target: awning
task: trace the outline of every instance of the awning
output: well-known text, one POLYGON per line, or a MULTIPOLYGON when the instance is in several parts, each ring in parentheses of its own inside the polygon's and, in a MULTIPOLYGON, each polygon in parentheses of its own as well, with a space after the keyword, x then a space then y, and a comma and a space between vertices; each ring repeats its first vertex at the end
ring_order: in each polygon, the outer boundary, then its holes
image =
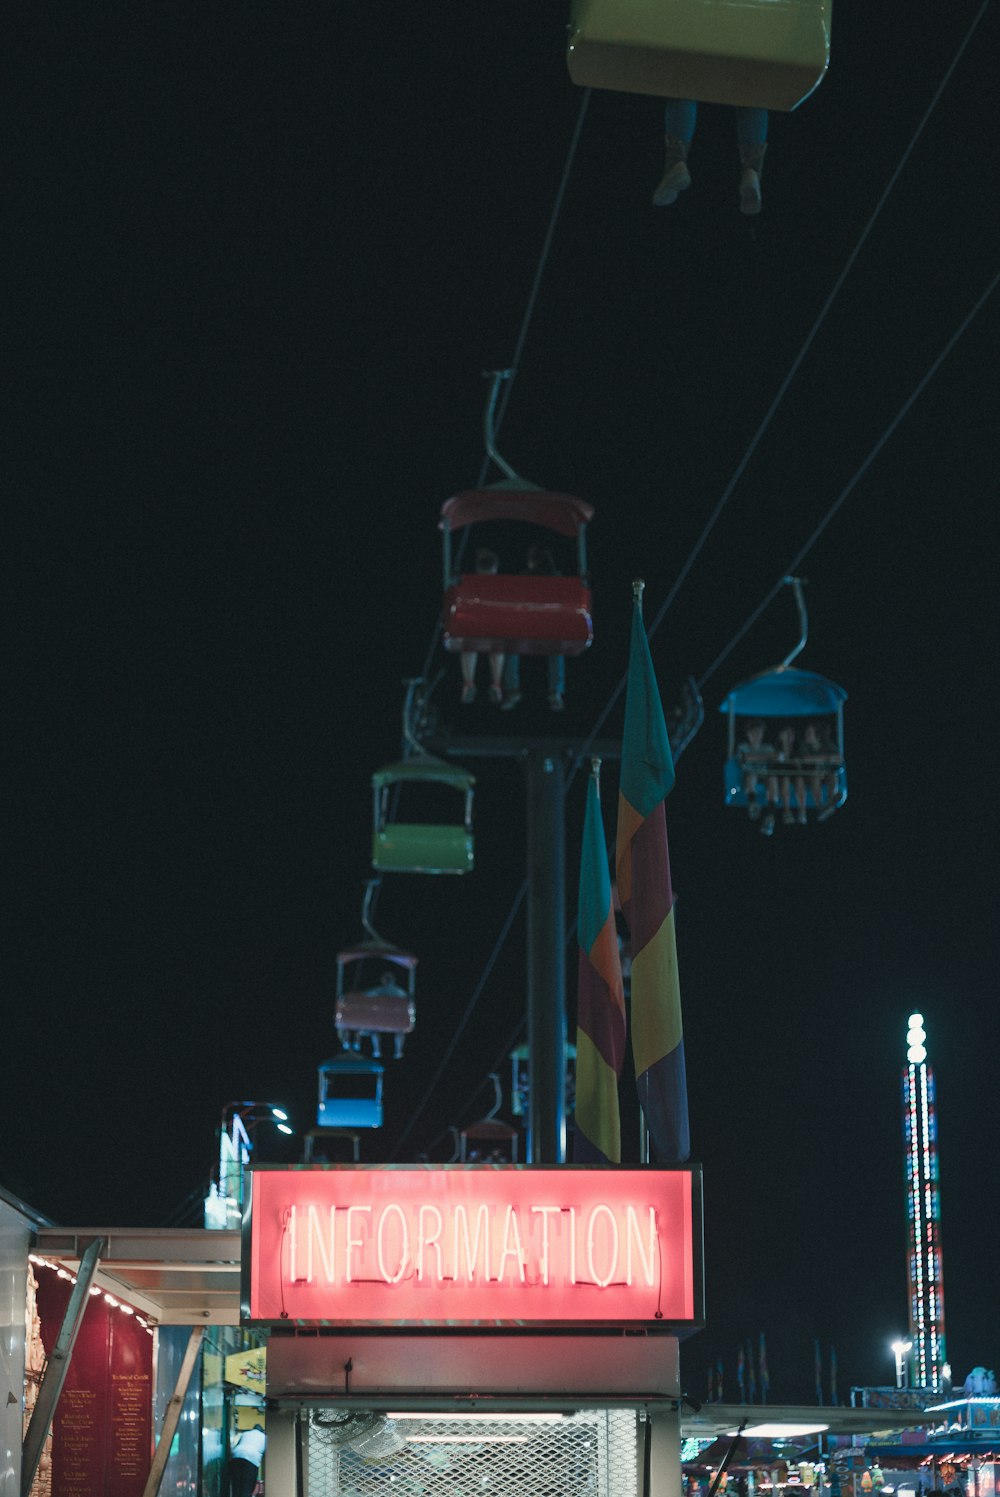
POLYGON ((176 1229, 70 1229, 41 1227, 37 1232, 35 1251, 39 1256, 75 1274, 86 1246, 95 1238, 104 1238, 107 1243, 94 1283, 98 1287, 135 1308, 152 1323, 171 1325, 239 1324, 241 1239, 239 1230, 176 1229))

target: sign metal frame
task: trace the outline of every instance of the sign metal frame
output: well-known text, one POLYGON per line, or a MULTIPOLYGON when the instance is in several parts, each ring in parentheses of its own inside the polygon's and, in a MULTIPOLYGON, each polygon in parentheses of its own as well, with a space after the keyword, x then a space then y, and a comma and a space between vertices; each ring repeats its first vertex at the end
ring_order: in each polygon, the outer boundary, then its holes
POLYGON ((651 1335, 689 1336, 705 1323, 702 1172, 699 1164, 663 1169, 656 1166, 418 1165, 366 1165, 319 1162, 295 1167, 262 1165, 251 1168, 243 1221, 241 1323, 366 1335, 573 1334, 640 1328, 651 1335), (454 1210, 454 1259, 457 1266, 460 1210, 467 1256, 472 1212, 492 1211, 493 1253, 502 1239, 501 1276, 491 1281, 487 1249, 484 1274, 443 1274, 438 1249, 437 1282, 415 1288, 417 1251, 407 1234, 420 1210, 441 1216, 441 1206, 454 1210), (286 1274, 290 1206, 282 1208, 282 1223, 275 1247, 278 1193, 284 1184, 303 1215, 296 1226, 300 1270, 286 1274), (520 1227, 508 1217, 513 1211, 530 1224, 533 1259, 526 1276, 520 1227), (331 1289, 296 1293, 294 1286, 306 1282, 302 1241, 308 1231, 308 1283, 324 1276, 331 1289), (380 1275, 370 1276, 377 1208, 380 1256, 383 1222, 388 1221, 380 1275), (553 1275, 548 1278, 549 1224, 560 1213, 569 1226, 553 1226, 553 1275), (584 1202, 577 1217, 577 1207, 530 1204, 536 1199, 584 1202), (484 1314, 487 1283, 494 1292, 493 1314, 484 1314), (336 1301, 346 1290, 351 1313, 340 1313, 336 1301), (655 1286, 649 1278, 654 1237, 657 1263, 655 1286), (560 1265, 555 1263, 555 1233, 562 1232, 560 1265), (628 1248, 628 1280, 620 1277, 628 1248), (684 1261, 669 1260, 665 1273, 664 1251, 684 1261), (315 1306, 325 1313, 295 1313, 315 1306), (638 1287, 631 1286, 634 1262, 638 1287))

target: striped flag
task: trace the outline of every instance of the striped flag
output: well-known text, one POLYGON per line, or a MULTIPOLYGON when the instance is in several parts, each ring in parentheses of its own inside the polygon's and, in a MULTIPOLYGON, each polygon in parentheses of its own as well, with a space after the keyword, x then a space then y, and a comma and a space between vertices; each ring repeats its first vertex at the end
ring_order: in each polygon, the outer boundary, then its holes
POLYGON ((602 822, 599 793, 599 760, 594 759, 587 791, 578 898, 578 958, 577 1037, 574 1163, 621 1163, 621 1152, 618 1084, 624 1061, 626 1029, 624 997, 617 935, 614 919, 606 842, 602 822))
POLYGON ((641 612, 641 583, 635 583, 617 826, 617 881, 621 907, 632 936, 631 1003, 632 1046, 639 1098, 657 1161, 665 1165, 684 1163, 690 1152, 686 1076, 668 848, 663 801, 675 782, 672 755, 641 612))

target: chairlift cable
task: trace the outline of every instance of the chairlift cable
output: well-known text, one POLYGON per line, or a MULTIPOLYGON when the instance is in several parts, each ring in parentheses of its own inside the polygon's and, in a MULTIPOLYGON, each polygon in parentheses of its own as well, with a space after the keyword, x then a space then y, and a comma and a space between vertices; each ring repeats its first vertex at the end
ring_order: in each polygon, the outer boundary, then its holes
MULTIPOLYGON (((796 574, 797 570, 965 332, 1000 283, 998 272, 954 331, 899 410, 798 552, 784 569, 775 583, 696 683, 700 691, 786 584, 786 579, 796 574)), ((526 879, 521 884, 468 1004, 452 1035, 448 1048, 418 1105, 397 1142, 390 1159, 394 1157, 416 1123, 451 1057, 490 976, 515 918, 526 897, 528 884, 526 879)), ((588 744, 594 741, 627 681, 627 675, 623 675, 590 733, 588 744)), ((584 758, 586 749, 576 759, 567 776, 567 784, 584 758)), ((662 618, 667 606, 662 606, 657 617, 662 618)), ((573 939, 571 926, 567 941, 573 939)))
POLYGON ((744 622, 730 641, 697 681, 699 689, 708 681, 785 585, 787 576, 794 573, 811 550, 885 445, 1000 282, 1000 272, 998 272, 957 327, 895 416, 878 439, 854 474, 838 495, 814 530, 773 586, 744 622))
POLYGON ((453 1055, 459 1040, 476 1006, 495 965, 515 919, 527 895, 528 883, 526 878, 521 884, 467 1005, 452 1034, 451 1039, 438 1065, 419 1102, 412 1112, 408 1123, 397 1139, 388 1162, 392 1162, 415 1125, 453 1055))
MULTIPOLYGON (((983 0, 940 81, 887 184, 763 418, 668 593, 647 630, 647 638, 652 639, 681 588, 769 426, 844 283, 991 1, 983 0)), ((792 574, 824 530, 997 284, 995 277, 863 463, 779 581, 697 682, 699 688, 706 683, 784 585, 784 575, 792 574)), ((502 423, 548 255, 590 97, 589 88, 584 93, 511 366, 511 370, 496 419, 495 432, 502 423)), ((397 1143, 396 1150, 410 1133, 439 1078, 476 1004, 527 890, 526 881, 520 888, 464 1014, 453 1035, 447 1054, 397 1143)), ((627 684, 627 673, 623 673, 596 721, 581 752, 567 772, 565 790, 567 796, 577 772, 627 684)), ((426 678, 442 627, 437 620, 423 670, 426 678)), ((480 472, 479 485, 484 484, 491 460, 487 453, 480 472)))
MULTIPOLYGON (((517 374, 554 238, 583 127, 592 90, 586 88, 583 94, 562 171, 516 341, 510 367, 505 372, 502 397, 497 403, 496 396, 500 381, 492 394, 489 421, 491 438, 496 439, 505 415, 514 379, 517 374)), ((443 626, 439 615, 433 627, 420 679, 428 681, 443 626)), ((490 450, 492 442, 487 440, 476 487, 482 488, 486 482, 491 464, 496 460, 490 450)), ((468 536, 467 532, 461 536, 455 562, 460 562, 468 536)), ((378 896, 376 892, 372 908, 372 918, 378 896)))
MULTIPOLYGON (((549 219, 509 367, 503 382, 503 391, 492 423, 492 434, 496 438, 504 420, 512 389, 519 367, 554 238, 586 115, 591 93, 589 88, 584 90, 549 219)), ((424 663, 423 676, 428 678, 441 633, 441 622, 439 617, 434 626, 424 663)), ((490 452, 486 449, 477 482, 477 487, 482 488, 486 482, 491 464, 494 460, 490 452)), ((459 544, 457 561, 460 557, 468 536, 463 535, 459 544)))
POLYGON ((911 155, 949 81, 991 1, 983 1, 943 76, 880 197, 770 405, 672 587, 647 630, 647 637, 652 638, 686 578, 696 558, 728 501, 771 422, 850 272, 911 155))
MULTIPOLYGON (((652 639, 683 585, 767 430, 861 251, 948 83, 991 1, 983 0, 980 7, 968 28, 871 214, 744 453, 695 542, 673 584, 647 629, 647 639, 652 639)), ((569 768, 565 788, 568 793, 581 763, 588 753, 590 745, 599 735, 608 717, 625 689, 628 673, 623 673, 596 721, 578 759, 569 768)), ((759 611, 747 621, 747 629, 759 615, 759 611)), ((763 607, 776 596, 777 588, 768 597, 763 607)), ((698 683, 699 687, 708 678, 707 674, 698 683)))

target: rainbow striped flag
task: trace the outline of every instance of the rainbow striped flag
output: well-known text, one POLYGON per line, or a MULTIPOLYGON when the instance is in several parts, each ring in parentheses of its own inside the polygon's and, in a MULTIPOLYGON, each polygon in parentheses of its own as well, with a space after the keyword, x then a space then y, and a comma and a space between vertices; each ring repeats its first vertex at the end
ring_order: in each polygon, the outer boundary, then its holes
POLYGON ((600 808, 598 771, 600 762, 595 760, 587 791, 578 898, 578 997, 574 1163, 621 1163, 621 1150, 618 1083, 624 1062, 626 1023, 618 941, 614 920, 608 859, 600 808))
POLYGON ((620 904, 632 936, 631 1011, 632 1044, 639 1097, 657 1162, 667 1165, 683 1163, 690 1155, 690 1141, 682 1021, 664 801, 674 782, 674 765, 641 611, 641 585, 636 583, 626 700, 617 830, 617 879, 620 904))

